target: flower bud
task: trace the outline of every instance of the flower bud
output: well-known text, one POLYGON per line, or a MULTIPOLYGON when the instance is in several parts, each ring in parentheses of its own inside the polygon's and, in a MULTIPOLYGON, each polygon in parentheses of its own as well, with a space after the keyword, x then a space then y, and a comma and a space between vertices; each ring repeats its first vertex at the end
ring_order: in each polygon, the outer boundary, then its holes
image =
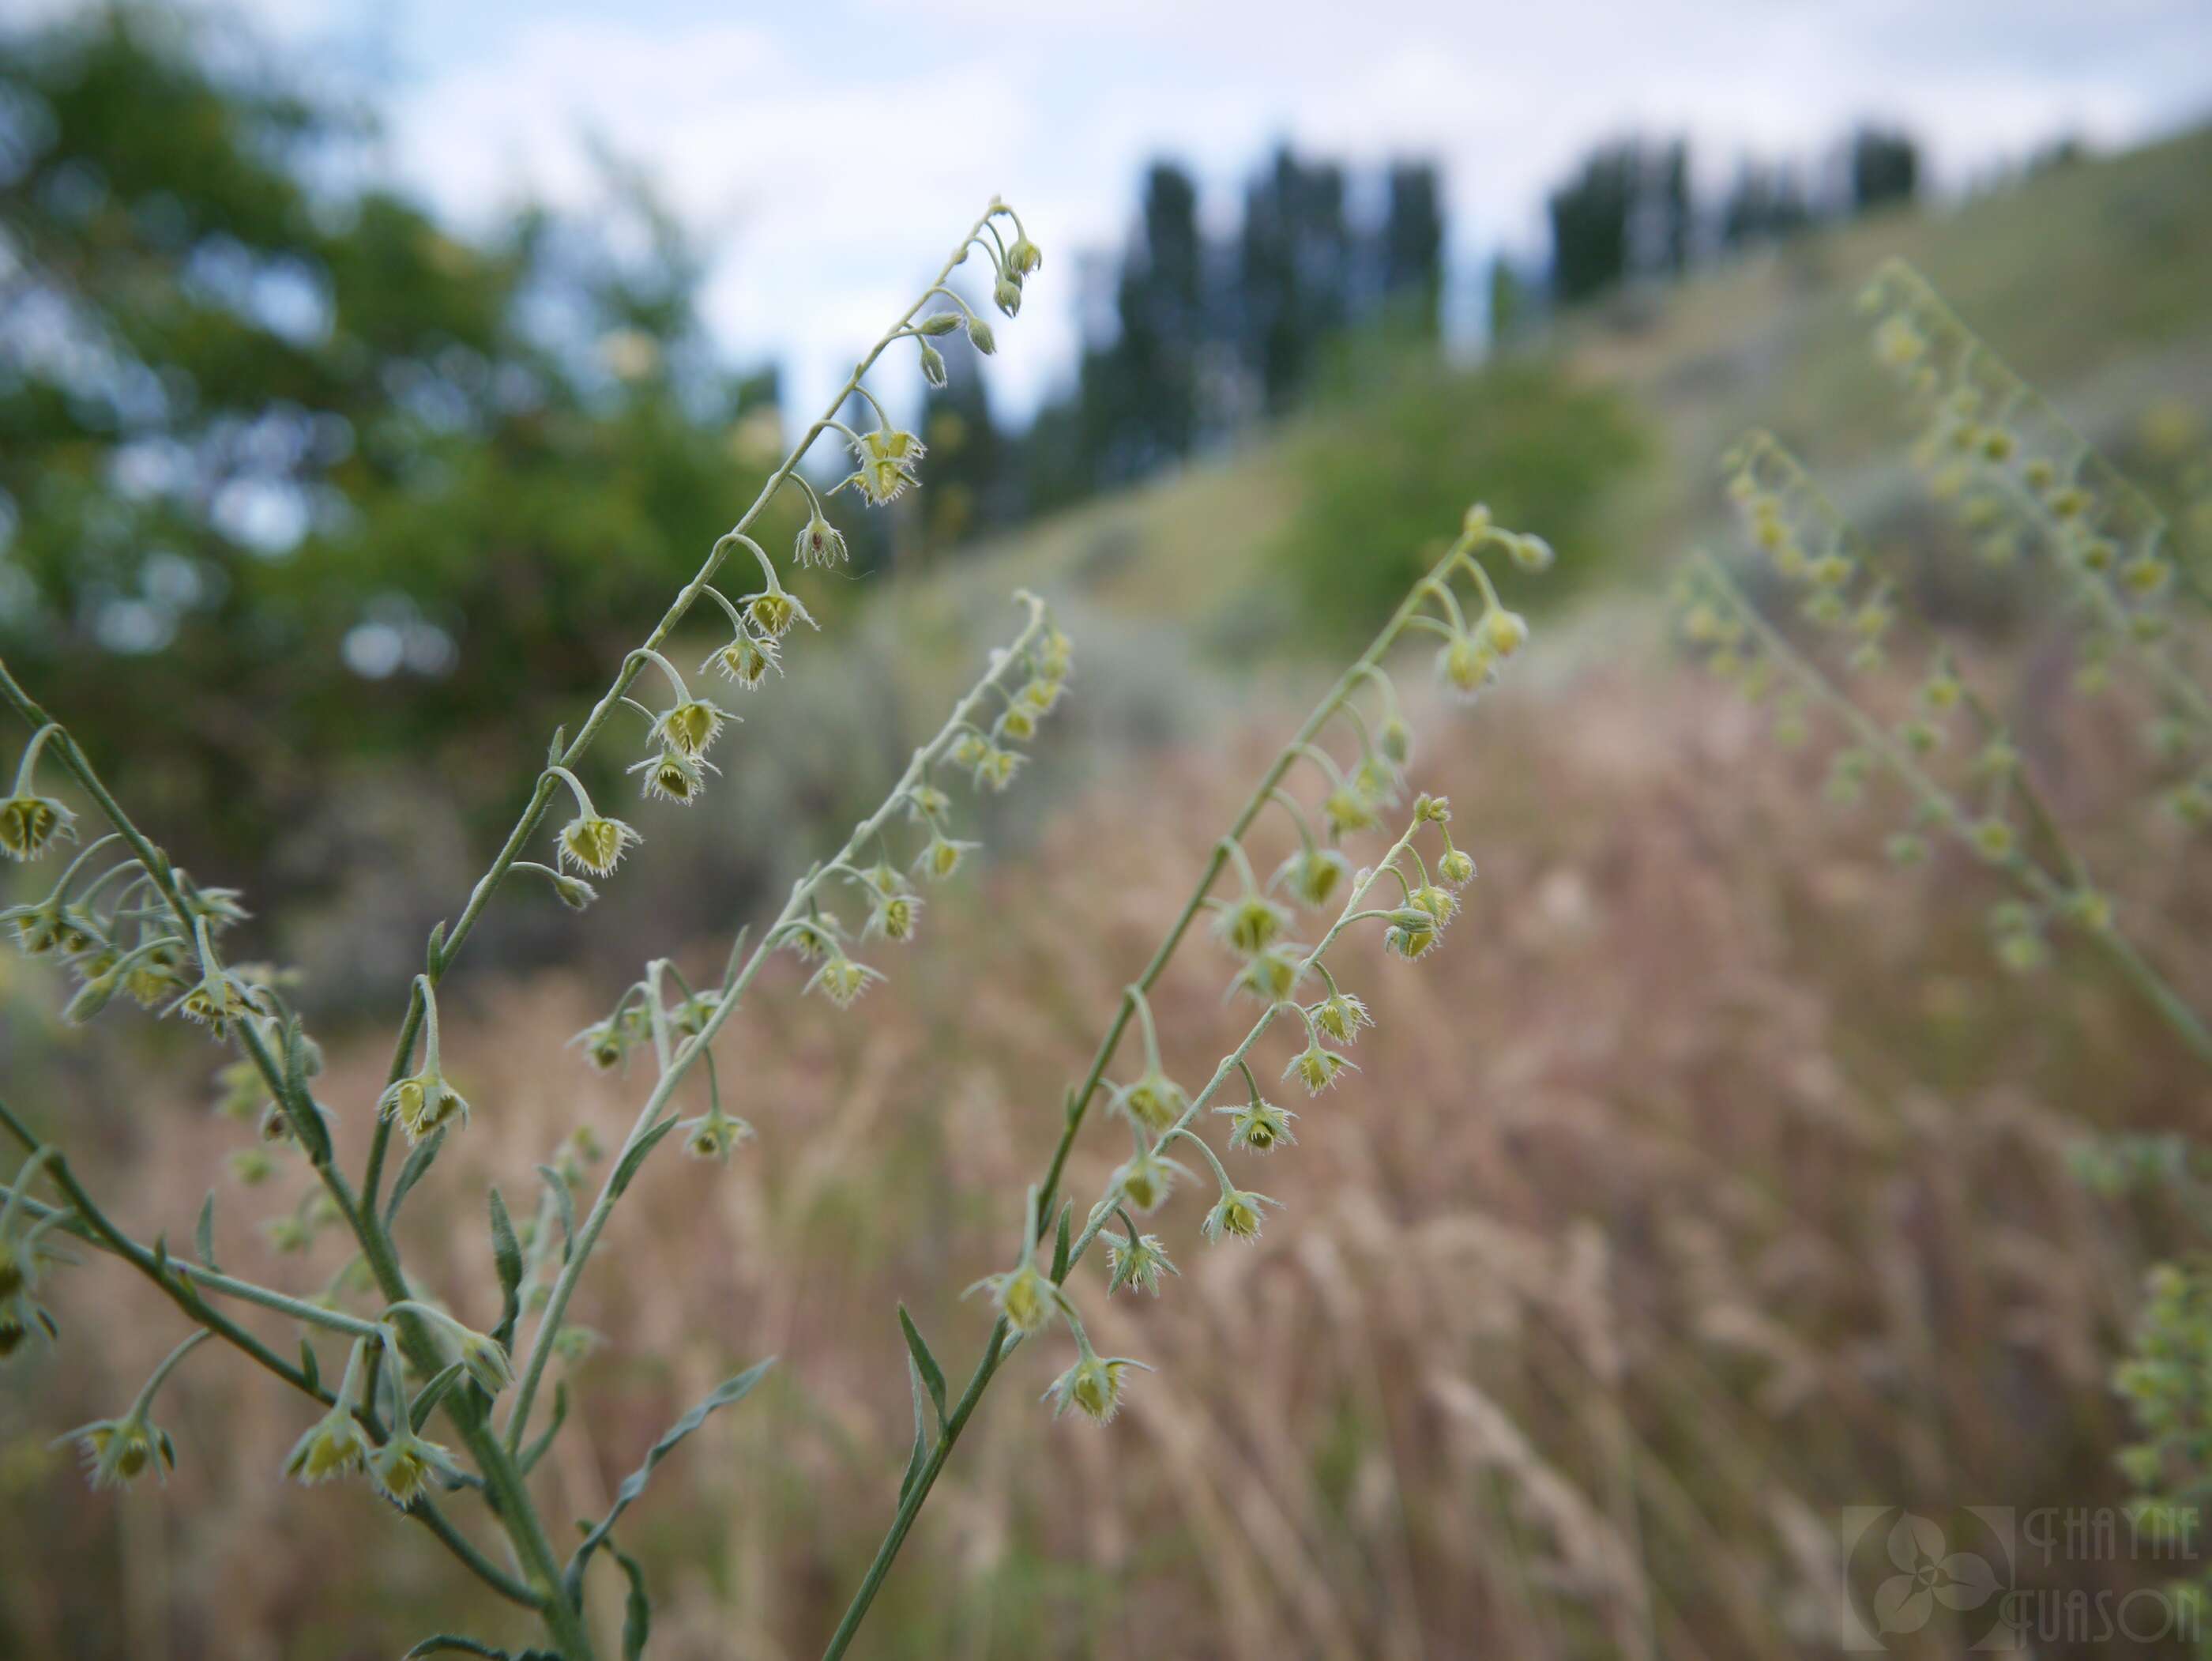
POLYGON ((1232 989, 1242 990, 1266 1003, 1277 1003, 1288 1000, 1307 972, 1303 947, 1285 944, 1272 944, 1252 955, 1235 978, 1232 989))
POLYGON ((1109 1186, 1130 1205, 1141 1213, 1149 1213, 1158 1208, 1170 1196, 1178 1174, 1187 1174, 1180 1165, 1158 1154, 1140 1136, 1137 1151, 1115 1171, 1109 1186))
POLYGON ((593 1066, 602 1071, 611 1070, 621 1063, 626 1052, 629 1039, 622 1026, 611 1019, 594 1023, 576 1033, 568 1042, 580 1046, 593 1066))
POLYGON ((1146 1233, 1133 1241, 1109 1235, 1107 1241, 1108 1262, 1110 1273, 1109 1294, 1126 1286, 1158 1296, 1161 1274, 1180 1275, 1158 1236, 1146 1233))
POLYGON ((664 748, 657 756, 650 757, 627 770, 642 776, 642 794, 647 798, 662 800, 686 806, 696 801, 704 792, 707 772, 720 770, 714 764, 686 755, 672 748, 664 748))
POLYGON ((989 745, 975 764, 975 777, 978 786, 987 787, 995 793, 1004 793, 1026 759, 1021 753, 994 745, 989 745))
POLYGON ((1454 848, 1448 850, 1437 865, 1439 874, 1448 882, 1456 886, 1463 886, 1476 876, 1476 867, 1472 857, 1461 849, 1454 848))
POLYGON ((707 752, 731 716, 709 701, 687 698, 672 706, 658 718, 652 736, 665 747, 687 758, 696 759, 707 752))
POLYGON ((1372 1018, 1361 999, 1339 990, 1313 1007, 1310 1012, 1317 1028, 1341 1043, 1353 1043, 1360 1028, 1375 1025, 1372 1018))
POLYGON ((284 1464, 285 1473, 307 1487, 325 1482, 366 1471, 374 1450, 364 1430, 356 1421, 347 1394, 342 1390, 338 1402, 295 1443, 284 1464))
POLYGON ((744 605, 745 616, 760 635, 769 641, 779 641, 797 621, 804 621, 812 627, 818 627, 801 603, 781 588, 764 591, 748 598, 744 605))
POLYGON ((1237 952, 1249 954, 1262 950, 1281 937, 1291 920, 1290 911, 1256 892, 1248 891, 1235 901, 1218 903, 1213 928, 1218 938, 1237 952))
POLYGON ((175 1465, 174 1445, 168 1435, 136 1410, 121 1420, 100 1421, 68 1433, 62 1440, 76 1440, 78 1445, 90 1488, 96 1490, 126 1487, 149 1469, 164 1477, 175 1465))
POLYGON ((774 640, 757 638, 750 634, 740 634, 709 656, 701 667, 714 667, 744 690, 757 688, 771 667, 781 675, 780 650, 774 640))
POLYGON ((393 1082, 380 1097, 376 1106, 380 1118, 397 1122, 412 1147, 434 1130, 457 1123, 465 1128, 470 1116, 469 1103, 447 1084, 435 1066, 429 1066, 416 1073, 393 1082))
POLYGON ((1176 1123, 1188 1107, 1188 1093, 1164 1074, 1156 1069, 1148 1071, 1133 1083, 1117 1089, 1109 1101, 1109 1111, 1120 1113, 1148 1134, 1158 1137, 1176 1123))
POLYGON ((1372 829, 1380 823, 1373 804, 1361 794, 1347 787, 1340 787, 1333 789, 1324 800, 1322 809, 1324 818, 1332 833, 1339 836, 1372 829))
POLYGON ((1316 1039, 1310 1039, 1309 1045, 1286 1065, 1283 1076, 1296 1074, 1311 1095, 1317 1096, 1333 1086, 1340 1074, 1346 1069, 1358 1070, 1344 1056, 1324 1049, 1316 1039))
POLYGON ((1006 266, 1018 276, 1024 277, 1038 270, 1042 263, 1041 250, 1025 235, 1018 235, 1006 252, 1006 266))
POLYGON ((1440 935, 1436 922, 1426 911, 1407 908, 1392 912, 1384 935, 1385 950, 1409 961, 1417 959, 1432 949, 1440 935))
POLYGON ((394 1426, 387 1441, 368 1456, 367 1471, 373 1486, 380 1495, 404 1512, 428 1492, 434 1477, 451 1475, 456 1468, 450 1452, 441 1445, 418 1438, 404 1419, 394 1426))
POLYGON ((0 855, 25 862, 40 858, 57 838, 76 839, 73 812, 57 800, 31 794, 19 783, 17 794, 0 800, 0 855))
POLYGON ((2011 856, 2016 846, 2015 832, 2010 824, 2001 818, 1992 817, 1983 819, 1972 825, 1969 832, 1969 838, 1978 853, 1990 862, 2002 862, 2011 856))
POLYGON ((1438 675, 1455 695, 1470 702, 1496 678, 1496 659, 1492 650, 1464 633, 1455 635, 1439 652, 1437 661, 1438 675))
POLYGON ((848 1008, 872 982, 884 978, 880 972, 857 962, 841 952, 828 958, 809 980, 805 990, 818 990, 838 1008, 848 1008))
POLYGON ((960 327, 963 320, 962 314, 955 311, 944 311, 930 314, 916 326, 919 332, 927 337, 941 337, 950 333, 960 327))
POLYGON ((1540 574, 1549 569, 1554 563, 1556 556, 1551 545, 1541 537, 1533 533, 1523 532, 1516 534, 1508 545, 1509 556, 1518 569, 1531 574, 1540 574))
POLYGON ((920 363, 924 380, 933 388, 944 388, 950 383, 945 359, 936 348, 925 343, 920 348, 920 363))
POLYGON ((872 903, 870 916, 864 933, 896 943, 912 940, 922 904, 919 897, 903 892, 878 893, 872 903))
POLYGON ((930 840, 915 862, 915 867, 936 881, 948 879, 956 873, 966 855, 981 846, 977 843, 954 840, 933 831, 930 840))
POLYGON ((1224 1235, 1240 1239, 1255 1240, 1261 1232, 1264 1206, 1279 1206, 1279 1202, 1257 1193, 1225 1187, 1201 1225, 1201 1232, 1209 1242, 1218 1241, 1224 1235))
POLYGON ((1294 1145, 1296 1140, 1290 1129, 1290 1121, 1297 1116, 1255 1096, 1243 1107, 1224 1107, 1214 1110, 1217 1114, 1229 1116, 1232 1123, 1230 1147, 1264 1154, 1282 1145, 1294 1145))
POLYGON ((1270 886, 1285 887, 1300 903, 1314 909, 1325 905, 1350 873, 1350 861, 1338 850, 1303 847, 1285 859, 1271 880, 1270 886))
POLYGON ((1022 300, 1022 285, 1018 276, 1009 274, 1000 276, 994 285, 993 294, 994 302, 1005 315, 1011 319, 1018 313, 1022 300))
POLYGON ((742 1144, 752 1139, 754 1133, 747 1121, 725 1115, 717 1104, 707 1114, 684 1123, 678 1128, 684 1133, 685 1152, 690 1158, 727 1162, 742 1144))
POLYGON ((1482 624, 1486 642, 1500 658, 1513 655, 1528 639, 1528 630, 1526 622, 1519 614, 1500 608, 1495 608, 1486 613, 1482 624))
POLYGON ((1032 1262, 1025 1260, 1018 1269, 985 1278, 969 1288, 969 1293, 979 1288, 988 1290, 995 1309, 1013 1330, 1027 1338, 1042 1331, 1062 1305, 1060 1289, 1036 1268, 1032 1262))
POLYGON ((1048 1390, 1043 1399, 1054 1401, 1055 1419, 1073 1405, 1099 1424, 1109 1422, 1119 1410, 1123 1387, 1122 1377, 1128 1366, 1143 1365, 1124 1358, 1100 1358, 1086 1353, 1048 1390))
POLYGON ((966 333, 974 349, 981 354, 988 356, 995 353, 995 338, 994 332, 986 320, 979 316, 971 316, 967 322, 966 333))
POLYGON ((592 812, 580 812, 564 827, 559 838, 559 857, 563 863, 574 866, 592 876, 605 877, 612 873, 629 848, 642 839, 637 832, 625 823, 592 812))

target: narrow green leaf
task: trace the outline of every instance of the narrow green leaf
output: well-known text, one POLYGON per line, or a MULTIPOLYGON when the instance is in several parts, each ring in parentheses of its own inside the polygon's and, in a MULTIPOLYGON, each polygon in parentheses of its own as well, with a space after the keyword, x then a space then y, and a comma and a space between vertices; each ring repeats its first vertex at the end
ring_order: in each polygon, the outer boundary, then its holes
POLYGON ((497 1661, 511 1661, 507 1652, 458 1634, 441 1634, 425 1639, 405 1652, 403 1661, 417 1661, 422 1658, 439 1653, 457 1652, 497 1661))
POLYGON ((520 1469, 527 1475, 550 1449, 563 1424, 568 1413, 568 1399, 565 1382, 556 1382, 550 1420, 546 1427, 520 1457, 520 1469))
POLYGON ((1068 1272, 1071 1248, 1072 1202, 1063 1205, 1059 1216, 1053 1264, 1050 1278, 1055 1285, 1061 1283, 1068 1272))
POLYGON ((572 1255, 575 1232, 575 1220, 574 1197, 567 1183, 557 1172, 549 1165, 541 1164, 535 1168, 552 1195, 562 1232, 562 1262, 566 1265, 572 1255))
POLYGON ((645 1159, 657 1144, 677 1124, 676 1117, 672 1113, 639 1137, 620 1160, 611 1180, 611 1193, 617 1197, 624 1192, 645 1159))
POLYGON ((306 1336, 302 1335, 300 1341, 301 1361, 301 1370, 310 1390, 319 1390, 320 1386, 319 1362, 315 1350, 306 1336))
POLYGON ((547 753, 547 764, 549 767, 562 764, 566 745, 566 727, 562 725, 556 728, 550 743, 547 753))
POLYGON ((414 1394, 410 1404, 411 1427, 419 1434, 444 1396, 465 1374, 464 1364, 457 1361, 445 1366, 414 1394))
POLYGON ((574 1596, 592 1553, 602 1543, 622 1513, 641 1494, 654 1469, 683 1439, 697 1429, 714 1410, 743 1399, 776 1363, 771 1357, 719 1385, 681 1418, 650 1448, 641 1465, 622 1482, 610 1512, 584 1537, 568 1567, 565 1578, 570 1597, 574 1596))
POLYGON ((198 1216, 195 1232, 195 1244, 202 1264, 211 1270, 217 1269, 213 1246, 213 1232, 216 1194, 211 1189, 205 1198, 198 1216))
POLYGON ((922 1470, 927 1453, 927 1422, 924 1409, 925 1389, 914 1359, 909 1356, 908 1369, 913 1401, 915 1434, 910 1456, 899 1490, 899 1504, 903 1505, 922 1470))
POLYGON ((493 1335, 505 1347, 511 1348, 520 1311, 520 1287, 523 1272, 523 1256, 512 1220, 499 1189, 495 1184, 489 1191, 489 1208, 496 1272, 503 1299, 501 1318, 493 1335))
POLYGON ((158 1283, 166 1283, 168 1273, 169 1254, 165 1233, 156 1237, 152 1250, 153 1262, 152 1276, 158 1283))
POLYGON ((386 1208, 385 1226, 388 1232, 395 1220, 403 1201, 426 1173, 440 1151, 447 1133, 447 1128, 441 1126, 411 1152, 396 1179, 386 1208))
POLYGON ((434 981, 442 975, 445 962, 444 954, 444 940, 447 924, 441 919, 431 929, 426 943, 426 970, 434 981))
POLYGON ((650 1630, 651 1608, 641 1567, 635 1560, 610 1544, 610 1548, 628 1580, 623 1638, 624 1661, 641 1661, 650 1630))
POLYGON ((942 1371, 902 1303, 898 1305, 898 1318, 913 1362, 935 1409, 937 1421, 941 1427, 947 1420, 946 1386, 942 1371))

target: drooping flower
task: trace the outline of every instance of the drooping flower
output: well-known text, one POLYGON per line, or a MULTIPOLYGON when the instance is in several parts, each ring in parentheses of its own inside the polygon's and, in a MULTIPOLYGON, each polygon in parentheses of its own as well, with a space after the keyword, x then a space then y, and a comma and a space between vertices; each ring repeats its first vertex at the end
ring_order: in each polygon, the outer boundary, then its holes
POLYGON ((751 1139, 755 1132, 746 1121, 724 1114, 717 1104, 706 1114, 684 1123, 678 1127, 684 1135, 685 1153, 691 1158, 727 1162, 739 1147, 751 1139))
POLYGON ((599 813, 580 781, 567 768, 556 765, 548 770, 568 786, 579 812, 560 831, 558 860, 563 866, 572 865, 592 877, 610 876, 630 846, 642 840, 638 832, 625 823, 599 813))
POLYGON ((839 1008, 849 1007, 872 982, 884 978, 880 972, 848 957, 841 951, 825 959, 807 983, 806 990, 818 990, 839 1008))
POLYGON ((1264 1206, 1279 1206, 1279 1202, 1261 1194, 1224 1186, 1217 1202, 1201 1225, 1202 1234, 1210 1241, 1217 1241, 1224 1236, 1249 1240, 1257 1239, 1262 1228, 1264 1206))
POLYGON ((1352 871, 1349 860, 1337 849, 1303 847, 1288 856, 1272 878, 1270 886, 1284 887, 1300 903, 1312 909, 1326 905, 1352 871))
POLYGON ((1340 1043, 1353 1043, 1360 1028, 1374 1025, 1373 1019, 1362 1001, 1353 995, 1334 990, 1328 998, 1313 1006, 1310 1013, 1316 1027, 1340 1043))
POLYGON ((757 688, 771 668, 781 675, 780 648, 773 638, 758 638, 749 631, 737 633, 732 639, 702 662, 702 670, 712 666, 743 690, 757 688))
POLYGON ((1158 1153, 1140 1133, 1134 1153, 1114 1171, 1109 1186, 1138 1211, 1149 1214, 1168 1199, 1178 1175, 1188 1175, 1184 1166, 1158 1153))
POLYGON ((1248 890, 1233 901, 1216 902, 1215 934, 1235 952, 1249 954, 1261 951, 1280 938, 1291 922, 1291 912, 1257 892, 1248 890))
POLYGON ((1116 1089, 1109 1100, 1108 1110, 1123 1115, 1134 1124, 1155 1136, 1164 1134, 1179 1120, 1189 1104, 1187 1093, 1173 1080, 1154 1067, 1130 1084, 1116 1089))
POLYGON ((983 1278, 968 1288, 965 1297, 980 1289, 988 1291, 994 1307, 1012 1329, 1024 1336, 1032 1336, 1044 1329, 1065 1303, 1060 1289, 1026 1258, 1017 1269, 983 1278))
POLYGON ((1231 1147, 1263 1154, 1285 1144, 1295 1144, 1296 1139, 1290 1128, 1290 1121, 1297 1116, 1255 1095, 1245 1106, 1217 1108, 1214 1112, 1231 1118, 1231 1147))
POLYGON ((1131 1367, 1151 1370, 1145 1363, 1122 1357, 1099 1358, 1085 1347, 1075 1364, 1058 1378, 1041 1399, 1053 1401, 1056 1418, 1073 1406, 1100 1425, 1112 1421, 1120 1409, 1123 1389, 1123 1373, 1131 1367))
POLYGON ((1294 1073, 1312 1095, 1318 1096, 1331 1086, 1345 1069, 1358 1070, 1343 1055, 1327 1050, 1314 1037, 1305 1049, 1294 1056, 1284 1070, 1286 1078, 1294 1073))
POLYGON ((1109 1236, 1107 1242, 1110 1293, 1126 1286, 1158 1295, 1162 1273, 1179 1275, 1180 1272, 1170 1260, 1159 1238, 1146 1232, 1132 1240, 1109 1236))
POLYGON ((827 568, 848 560, 848 545, 842 534, 823 517, 817 507, 798 534, 794 554, 801 566, 827 568))

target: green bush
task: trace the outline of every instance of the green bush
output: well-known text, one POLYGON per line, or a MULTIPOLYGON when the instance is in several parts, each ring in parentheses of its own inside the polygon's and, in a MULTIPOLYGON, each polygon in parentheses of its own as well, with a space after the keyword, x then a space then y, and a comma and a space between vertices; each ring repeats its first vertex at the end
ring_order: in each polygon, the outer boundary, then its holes
POLYGON ((1542 586, 1550 599, 1587 579, 1603 560, 1596 538, 1603 491, 1641 461, 1650 448, 1632 409, 1620 394, 1605 387, 1577 385, 1548 361, 1518 357, 1498 360, 1472 374, 1435 365, 1327 409, 1297 447, 1302 503, 1276 551, 1316 626, 1349 636, 1372 630, 1437 554, 1437 526, 1451 525, 1470 496, 1487 503, 1501 523, 1544 525, 1560 556, 1558 572, 1542 586))

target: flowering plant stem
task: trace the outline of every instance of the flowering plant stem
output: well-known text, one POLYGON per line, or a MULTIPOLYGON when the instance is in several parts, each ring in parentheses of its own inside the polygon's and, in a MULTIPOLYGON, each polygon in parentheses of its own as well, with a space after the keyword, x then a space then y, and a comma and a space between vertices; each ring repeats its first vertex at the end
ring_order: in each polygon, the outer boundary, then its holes
MULTIPOLYGON (((1692 555, 1692 567, 1759 641, 1761 648, 1810 695, 1838 715, 1861 744, 1889 768, 1939 824, 1960 827, 1972 822, 1970 812, 1759 611, 1718 558, 1703 550, 1692 555)), ((2109 925, 2086 930, 2112 962, 2197 1058, 2212 1067, 2212 1030, 2116 926, 2109 925)), ((2086 867, 2063 834, 2057 821, 2023 767, 2014 780, 2041 833, 2052 843, 2079 887, 2085 887, 2086 867)), ((2057 906, 2067 897, 2067 888, 2017 846, 1996 864, 2034 898, 2057 906)), ((1975 698, 1978 711, 1985 723, 1991 718, 1986 706, 1975 698)))
MULTIPOLYGON (((795 472, 820 435, 837 425, 836 417, 885 350, 908 332, 915 316, 942 286, 1000 208, 996 198, 970 227, 931 283, 856 363, 848 379, 768 478, 755 500, 712 548, 698 572, 679 592, 639 649, 625 656, 619 672, 590 712, 574 739, 556 750, 500 851, 475 885, 450 931, 441 925, 426 947, 426 973, 434 988, 474 928, 494 894, 544 820, 559 784, 550 767, 574 768, 646 664, 704 592, 730 551, 744 544, 747 530, 787 481, 805 482, 795 472)), ((374 1214, 390 1140, 389 1122, 380 1122, 374 1130, 362 1188, 361 1214, 368 1227, 379 1226, 374 1214)), ((411 995, 395 1046, 387 1083, 404 1075, 424 1012, 420 992, 411 995)))
MULTIPOLYGON (((34 1224, 50 1224, 123 1258, 155 1283, 187 1317, 295 1389, 359 1421, 372 1445, 385 1443, 373 1383, 341 1403, 320 1384, 310 1351, 303 1366, 285 1360, 209 1300, 235 1298, 349 1339, 371 1381, 393 1342, 422 1378, 437 1375, 459 1331, 473 1383, 446 1390, 440 1402, 481 1475, 457 1478, 482 1494, 511 1544, 519 1574, 494 1566, 420 1496, 404 1506, 500 1594, 537 1610, 565 1661, 589 1661, 594 1649, 582 1616, 580 1556, 563 1572, 526 1488, 522 1436, 572 1292, 614 1202, 673 1118, 663 1111, 787 929, 810 911, 822 884, 852 874, 852 861, 953 741, 1001 678, 1048 626, 1042 603, 1027 595, 1028 624, 838 856, 800 879, 783 914, 749 958, 740 934, 712 1011, 679 1043, 658 999, 665 962, 647 973, 659 1078, 552 1287, 502 1438, 490 1408, 505 1384, 507 1329, 495 1338, 470 1333, 421 1301, 404 1274, 382 1202, 384 1171, 399 1104, 414 1101, 409 1140, 468 1107, 439 1075, 434 999, 438 984, 508 873, 520 866, 551 878, 568 904, 590 903, 589 885, 520 856, 564 782, 574 790, 592 837, 580 843, 564 833, 562 856, 602 875, 635 833, 593 815, 573 771, 648 662, 665 669, 680 703, 707 727, 688 743, 702 749, 722 713, 693 701, 659 649, 702 593, 738 614, 710 582, 727 556, 742 548, 759 564, 763 589, 748 602, 754 667, 775 662, 775 640, 805 611, 782 591, 773 562, 746 532, 782 487, 795 484, 812 515, 798 557, 820 563, 843 547, 798 466, 823 433, 842 430, 836 414, 893 341, 921 334, 914 319, 974 246, 996 251, 1001 307, 1038 258, 1025 235, 1008 251, 992 222, 1013 211, 994 198, 911 305, 876 341, 637 648, 627 656, 572 739, 556 731, 538 781, 508 836, 453 922, 433 929, 402 1020, 386 1083, 414 1090, 382 1098, 357 1188, 338 1166, 324 1115, 306 1086, 313 1046, 275 989, 226 970, 216 956, 210 913, 230 904, 228 891, 198 889, 130 819, 68 731, 53 721, 0 663, 0 698, 25 719, 33 733, 19 762, 15 796, 27 798, 39 759, 58 761, 102 812, 131 857, 92 885, 134 866, 149 897, 137 911, 143 938, 126 951, 117 945, 80 995, 95 1013, 125 973, 141 974, 156 952, 199 970, 173 1007, 240 1047, 272 1103, 264 1130, 297 1144, 351 1235, 388 1314, 374 1323, 170 1256, 165 1241, 149 1248, 127 1236, 100 1210, 64 1163, 0 1104, 0 1116, 34 1158, 3 1192, 34 1224), (19 1194, 40 1169, 59 1190, 67 1211, 19 1194), (423 1079, 408 1080, 407 1070, 428 1026, 423 1079)), ((541 1270, 550 1199, 541 1204, 529 1278, 541 1270)), ((69 833, 70 814, 53 803, 37 840, 69 833)), ((1001 785, 1018 758, 994 750, 1001 785)), ((988 352, 988 332, 971 319, 970 341, 988 352)), ((495 1204, 495 1245, 512 1225, 495 1204)), ((76 865, 55 892, 58 908, 76 865)))
MULTIPOLYGON (((1039 1185, 1031 1238, 1024 1241, 1024 1260, 1053 1227, 1060 1208, 1059 1191, 1073 1143, 1132 1019, 1175 954, 1231 855, 1295 764, 1406 631, 1425 616, 1424 607, 1439 595, 1449 599, 1449 579, 1462 567, 1480 571, 1472 555, 1485 540, 1501 534, 1488 529, 1462 537, 1411 590, 1364 653, 1342 673, 1267 769, 1209 858, 1183 907, 1136 981, 1125 990, 1082 1081, 1067 1097, 1063 1128, 1039 1185)), ((823 1652, 823 1661, 844 1656, 957 1441, 1007 1353, 1018 1342, 1003 1316, 995 1322, 965 1388, 901 1502, 877 1552, 823 1652)), ((1186 1126, 1245 1056, 1282 1006, 1271 1004, 1176 1127, 1186 1126)), ((1341 916, 1305 961, 1316 962, 1391 861, 1387 858, 1353 893, 1341 916)), ((1072 1268, 1112 1213, 1108 1207, 1089 1220, 1069 1259, 1072 1268)), ((1153 1152, 1164 1153, 1174 1133, 1158 1138, 1153 1152)), ((1394 858, 1409 843, 1411 829, 1391 851, 1394 858)))
MULTIPOLYGON (((540 1319, 505 1432, 509 1452, 520 1449, 543 1375, 577 1281, 635 1165, 633 1155, 665 1132, 667 1106, 678 1086, 709 1046, 790 926, 802 920, 823 887, 855 861, 969 723, 977 708, 1005 676, 1022 663, 1024 652, 1047 626, 1043 602, 1025 593, 1018 597, 1028 611, 1027 622, 1012 643, 954 708, 936 735, 915 752, 906 770, 874 812, 857 824, 843 847, 826 862, 814 865, 794 883, 786 904, 748 956, 743 952, 746 937, 740 934, 713 1007, 696 1034, 663 1051, 659 1073, 576 1237, 540 1319)), ((666 1046, 666 1030, 655 1019, 656 1043, 666 1046)), ((659 1009, 657 993, 649 998, 649 1008, 659 1009)))

